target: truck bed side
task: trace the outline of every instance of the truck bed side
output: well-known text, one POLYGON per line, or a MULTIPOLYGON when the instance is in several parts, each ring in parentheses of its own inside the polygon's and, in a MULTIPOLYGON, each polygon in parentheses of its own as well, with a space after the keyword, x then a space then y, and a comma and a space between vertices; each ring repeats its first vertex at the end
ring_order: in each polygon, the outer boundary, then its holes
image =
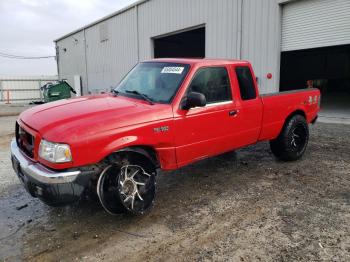
POLYGON ((318 89, 302 89, 304 90, 299 90, 276 93, 271 94, 261 95, 261 99, 263 104, 263 112, 262 127, 259 139, 260 141, 265 140, 270 140, 276 138, 279 134, 286 120, 292 115, 299 112, 305 116, 308 123, 312 122, 317 116, 319 110, 320 92, 318 89))

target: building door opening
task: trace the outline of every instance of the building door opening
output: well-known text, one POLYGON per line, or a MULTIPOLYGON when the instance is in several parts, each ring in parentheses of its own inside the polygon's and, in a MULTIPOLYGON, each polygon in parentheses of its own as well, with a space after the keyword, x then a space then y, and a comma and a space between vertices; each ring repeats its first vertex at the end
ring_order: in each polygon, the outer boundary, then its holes
POLYGON ((157 58, 205 58, 205 28, 203 27, 201 28, 195 29, 167 36, 154 39, 154 57, 157 58))
POLYGON ((344 45, 340 46, 336 46, 302 50, 282 52, 281 57, 281 66, 280 91, 285 91, 306 88, 312 86, 320 89, 322 95, 321 114, 330 117, 350 118, 350 45, 344 45))

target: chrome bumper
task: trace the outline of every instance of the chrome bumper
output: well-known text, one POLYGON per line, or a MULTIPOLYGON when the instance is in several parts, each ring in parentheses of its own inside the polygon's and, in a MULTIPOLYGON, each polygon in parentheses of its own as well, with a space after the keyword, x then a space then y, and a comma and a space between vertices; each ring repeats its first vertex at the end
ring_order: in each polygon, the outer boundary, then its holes
MULTIPOLYGON (((12 159, 13 157, 18 164, 17 168, 14 166, 15 171, 23 173, 35 180, 44 184, 56 184, 71 183, 75 181, 77 177, 81 174, 81 171, 67 171, 59 172, 48 169, 39 163, 34 162, 22 153, 17 145, 17 144, 14 138, 11 142, 11 151, 12 159)), ((13 165, 17 165, 14 162, 13 165)))

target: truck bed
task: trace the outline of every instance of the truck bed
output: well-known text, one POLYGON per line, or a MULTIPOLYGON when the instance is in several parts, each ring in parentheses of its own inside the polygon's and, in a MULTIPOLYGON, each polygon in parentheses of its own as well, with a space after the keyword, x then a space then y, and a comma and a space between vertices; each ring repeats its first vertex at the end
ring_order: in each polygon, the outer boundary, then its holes
POLYGON ((281 92, 268 94, 264 94, 260 96, 263 104, 263 112, 262 127, 260 136, 259 140, 270 140, 276 138, 281 130, 283 125, 285 122, 287 117, 294 112, 298 111, 305 116, 308 123, 311 123, 317 117, 317 113, 319 109, 320 95, 320 91, 315 88, 310 89, 305 89, 281 92))

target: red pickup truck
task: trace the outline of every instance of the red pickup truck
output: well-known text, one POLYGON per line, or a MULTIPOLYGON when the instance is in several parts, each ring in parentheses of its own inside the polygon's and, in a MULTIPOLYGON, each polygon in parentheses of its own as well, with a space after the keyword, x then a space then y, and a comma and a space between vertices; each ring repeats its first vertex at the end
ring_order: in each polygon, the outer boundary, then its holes
POLYGON ((63 205, 79 200, 84 193, 92 190, 96 192, 103 207, 111 214, 126 212, 142 214, 151 209, 155 199, 157 169, 173 170, 202 159, 220 154, 262 141, 270 141, 272 153, 279 159, 289 161, 299 159, 305 151, 309 137, 308 124, 316 121, 320 105, 320 92, 316 89, 309 89, 263 95, 259 95, 256 79, 250 63, 245 61, 198 59, 157 59, 137 64, 110 94, 95 95, 54 102, 32 108, 22 113, 16 124, 16 137, 11 143, 12 161, 14 170, 30 194, 53 206, 63 205))

